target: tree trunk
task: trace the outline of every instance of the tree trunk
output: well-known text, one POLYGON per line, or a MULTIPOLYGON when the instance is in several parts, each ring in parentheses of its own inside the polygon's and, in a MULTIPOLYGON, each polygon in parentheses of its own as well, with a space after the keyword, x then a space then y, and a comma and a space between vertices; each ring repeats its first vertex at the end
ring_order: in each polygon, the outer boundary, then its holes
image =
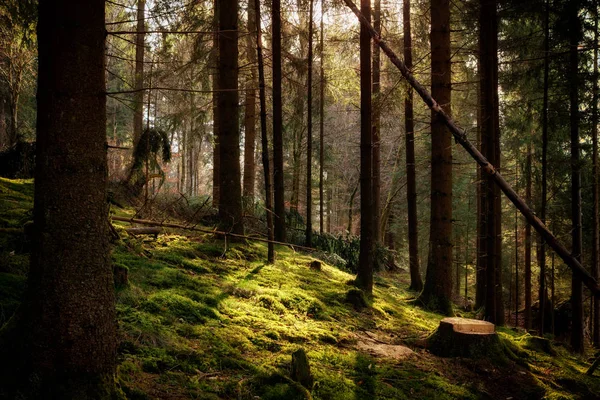
POLYGON ((219 199, 219 216, 223 227, 227 230, 231 230, 237 234, 243 234, 241 191, 240 154, 239 145, 240 135, 239 128, 238 81, 238 0, 220 0, 220 9, 229 11, 219 13, 219 71, 218 84, 219 90, 218 100, 220 163, 227 168, 220 168, 220 190, 228 195, 219 199))
POLYGON ((104 0, 85 1, 58 0, 40 2, 38 27, 39 71, 38 82, 37 159, 35 177, 34 228, 27 296, 22 306, 24 327, 25 357, 36 383, 30 398, 103 399, 113 394, 117 343, 114 287, 109 253, 106 192, 107 179, 106 128, 104 0))
MULTIPOLYGON (((374 242, 373 231, 373 222, 374 212, 372 198, 372 124, 371 91, 372 87, 371 76, 371 42, 369 33, 364 24, 360 24, 360 84, 361 90, 360 113, 360 125, 361 129, 360 144, 360 188, 361 198, 360 203, 361 217, 359 262, 356 281, 356 285, 369 295, 373 293, 373 246, 374 242)), ((365 18, 370 22, 370 0, 361 0, 361 11, 365 18)))
POLYGON ((143 121, 144 93, 143 89, 144 83, 144 64, 145 42, 145 6, 146 0, 138 0, 137 5, 137 28, 135 54, 135 80, 134 84, 136 92, 134 94, 134 110, 133 133, 133 148, 136 148, 143 131, 143 121))
POLYGON ((314 0, 309 0, 308 36, 308 64, 307 87, 307 164, 306 187, 306 247, 312 247, 312 142, 313 138, 312 131, 312 92, 313 60, 313 6, 314 0))
POLYGON ((248 5, 248 15, 247 26, 249 34, 246 37, 247 53, 248 62, 251 66, 251 71, 249 76, 246 81, 245 105, 244 128, 245 126, 244 149, 243 195, 246 203, 247 209, 251 211, 254 200, 256 166, 255 157, 256 135, 256 78, 256 71, 253 66, 256 62, 253 35, 257 28, 256 14, 255 16, 253 1, 250 1, 248 5))
MULTIPOLYGON (((599 176, 600 176, 598 156, 598 81, 599 77, 598 72, 598 18, 597 5, 593 12, 595 17, 594 34, 594 45, 593 80, 592 120, 593 158, 593 235, 592 258, 592 275, 597 281, 600 276, 600 207, 599 176)), ((593 301, 592 318, 592 342, 596 348, 600 347, 600 299, 594 297, 593 301)))
MULTIPOLYGON (((320 201, 319 206, 319 221, 320 233, 324 234, 324 116, 324 108, 325 97, 324 93, 325 89, 324 58, 324 0, 321 0, 320 40, 320 103, 320 112, 319 135, 320 144, 319 147, 319 197, 320 201)), ((328 213, 330 213, 330 204, 328 207, 328 213)))
MULTIPOLYGON (((525 329, 527 330, 532 329, 532 312, 531 308, 532 302, 532 284, 531 280, 532 276, 531 265, 531 252, 532 246, 531 231, 531 227, 528 223, 525 228, 525 245, 524 268, 525 302, 524 319, 525 329)), ((532 200, 532 159, 531 144, 529 143, 527 148, 526 169, 526 203, 531 206, 532 200)))
POLYGON ((212 82, 213 128, 213 174, 212 178, 213 184, 213 202, 212 204, 215 208, 219 206, 220 192, 220 147, 219 120, 220 122, 218 101, 219 95, 219 53, 219 16, 220 0, 214 0, 214 7, 213 24, 216 32, 213 36, 213 47, 211 61, 213 67, 212 82))
MULTIPOLYGON (((427 307, 447 315, 452 314, 451 298, 452 290, 452 147, 451 136, 443 120, 439 118, 437 112, 431 111, 431 205, 429 255, 424 289, 419 298, 422 303, 427 307)), ((450 5, 449 0, 431 0, 431 75, 432 95, 439 103, 446 113, 450 114, 451 90, 450 17, 450 5)))
MULTIPOLYGON (((418 253, 418 225, 417 206, 416 175, 414 137, 413 91, 412 87, 408 85, 404 106, 405 110, 405 131, 406 153, 407 198, 408 218, 409 263, 410 275, 411 278, 410 289, 419 292, 423 289, 423 283, 420 271, 420 265, 418 253)), ((410 10, 411 4, 410 0, 404 0, 403 5, 404 55, 406 66, 409 70, 412 70, 412 48, 411 25, 410 10)))
POLYGON ((274 246, 272 242, 274 239, 274 235, 272 197, 272 191, 270 167, 268 138, 267 129, 266 106, 264 64, 262 52, 260 0, 254 0, 254 7, 256 26, 256 43, 259 78, 259 91, 260 111, 261 133, 261 148, 265 187, 265 198, 268 242, 268 250, 267 263, 274 263, 275 259, 274 246))
MULTIPOLYGON (((374 102, 372 109, 372 140, 373 144, 372 153, 372 186, 373 192, 372 196, 373 214, 373 223, 374 241, 378 243, 382 242, 384 234, 380 229, 381 221, 381 201, 380 196, 381 188, 380 180, 381 170, 380 149, 381 101, 380 91, 381 91, 380 73, 381 65, 380 48, 374 43, 372 43, 372 54, 373 58, 372 63, 372 95, 374 102)), ((381 0, 374 0, 373 25, 378 34, 381 34, 381 0)))
MULTIPOLYGON (((569 44, 570 48, 569 55, 569 78, 570 118, 571 146, 571 179, 572 223, 572 255, 581 263, 582 245, 581 187, 581 176, 579 130, 578 128, 579 120, 578 75, 578 48, 581 27, 578 15, 579 9, 579 1, 575 0, 569 3, 569 44)), ((571 344, 573 351, 583 354, 584 350, 583 301, 583 289, 580 277, 573 273, 571 298, 572 306, 572 321, 571 344)))
POLYGON ((274 229, 275 239, 284 243, 286 234, 285 229, 284 181, 283 168, 283 143, 282 120, 282 101, 281 82, 282 78, 281 61, 281 0, 272 0, 272 53, 273 107, 273 144, 274 166, 274 208, 275 212, 274 229))

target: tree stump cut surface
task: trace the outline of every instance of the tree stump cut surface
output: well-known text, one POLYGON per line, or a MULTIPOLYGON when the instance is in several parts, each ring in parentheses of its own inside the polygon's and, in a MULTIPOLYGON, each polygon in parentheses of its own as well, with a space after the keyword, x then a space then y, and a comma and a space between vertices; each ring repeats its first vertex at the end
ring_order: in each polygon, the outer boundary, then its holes
POLYGON ((495 331, 495 325, 491 323, 477 320, 451 317, 443 319, 438 328, 427 340, 427 346, 433 354, 444 357, 466 357, 475 358, 494 357, 498 354, 502 353, 500 340, 495 331))

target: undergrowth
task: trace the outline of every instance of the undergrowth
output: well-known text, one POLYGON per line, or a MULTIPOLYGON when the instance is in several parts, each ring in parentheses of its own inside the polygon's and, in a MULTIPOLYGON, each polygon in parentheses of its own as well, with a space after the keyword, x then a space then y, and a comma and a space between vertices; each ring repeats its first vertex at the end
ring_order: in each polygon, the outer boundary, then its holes
MULTIPOLYGON (((490 360, 444 359, 433 356, 418 346, 436 328, 442 316, 421 309, 408 302, 415 294, 406 290, 406 276, 383 273, 376 277, 375 293, 367 308, 357 309, 347 301, 353 275, 325 263, 320 272, 309 269, 313 255, 302 254, 282 246, 277 247, 276 265, 265 265, 266 247, 257 243, 225 244, 209 235, 194 235, 181 231, 153 238, 128 236, 122 229, 126 224, 115 223, 121 238, 113 248, 112 261, 128 270, 129 284, 116 289, 119 336, 118 383, 130 399, 304 399, 425 399, 536 398, 559 399, 598 398, 600 391, 599 379, 585 376, 586 363, 559 345, 543 346, 528 334, 507 328, 498 328, 508 361, 501 364, 490 360), (387 344, 410 346, 416 354, 402 360, 383 357, 358 349, 358 341, 368 333, 384 339, 387 344), (309 393, 289 378, 291 354, 300 347, 306 350, 315 382, 309 393)), ((0 325, 10 317, 18 305, 25 286, 29 248, 23 238, 22 227, 31 217, 32 182, 1 179, 0 189, 0 325)), ((115 208, 118 215, 131 215, 131 210, 115 208)))

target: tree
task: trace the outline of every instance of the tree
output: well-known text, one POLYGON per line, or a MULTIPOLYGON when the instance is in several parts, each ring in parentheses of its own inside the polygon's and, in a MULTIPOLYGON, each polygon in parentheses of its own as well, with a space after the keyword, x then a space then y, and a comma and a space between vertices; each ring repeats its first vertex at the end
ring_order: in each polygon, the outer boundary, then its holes
MULTIPOLYGON (((575 0, 568 3, 569 37, 569 86, 570 122, 571 146, 571 180, 572 254, 581 263, 582 244, 581 186, 580 144, 579 139, 579 98, 578 94, 579 72, 578 47, 581 34, 581 23, 579 19, 579 1, 575 0)), ((571 295, 572 317, 571 345, 574 352, 584 353, 583 298, 583 291, 581 278, 575 272, 572 277, 571 295)))
POLYGON ((274 169, 274 209, 275 213, 274 228, 275 240, 284 242, 286 237, 285 226, 284 182, 283 167, 283 147, 282 94, 281 90, 282 86, 281 53, 281 0, 272 0, 272 30, 271 34, 272 40, 272 69, 273 123, 273 147, 274 169))
MULTIPOLYGON (((243 195, 249 206, 254 202, 255 180, 255 171, 256 167, 255 158, 256 134, 256 91, 255 89, 257 80, 256 75, 256 70, 252 67, 249 75, 246 81, 245 104, 244 127, 244 163, 243 186, 243 195)), ((252 66, 257 63, 256 56, 253 44, 253 37, 252 33, 256 31, 257 23, 251 0, 248 5, 248 10, 247 25, 249 33, 246 38, 247 54, 248 63, 252 66)))
MULTIPOLYGON (((373 43, 372 58, 372 94, 374 102, 372 109, 372 141, 373 145, 372 156, 372 185, 373 193, 372 204, 374 217, 373 218, 373 230, 375 237, 375 242, 380 243, 383 239, 385 232, 381 232, 381 202, 380 198, 381 194, 381 153, 380 149, 381 145, 381 93, 381 59, 379 46, 373 43)), ((373 26, 377 33, 381 35, 381 0, 374 0, 373 21, 373 26)))
MULTIPOLYGON (((372 123, 371 92, 372 88, 371 75, 371 41, 368 29, 364 24, 360 24, 360 125, 361 129, 360 144, 360 190, 361 196, 360 205, 361 215, 359 263, 356 284, 368 294, 372 294, 373 286, 373 250, 374 238, 373 225, 374 212, 372 200, 372 123)), ((361 0, 361 12, 370 23, 370 0, 361 0)))
MULTIPOLYGON (((324 111, 325 107, 325 85, 324 58, 324 16, 325 12, 324 7, 324 1, 321 0, 320 38, 320 103, 319 138, 319 218, 320 234, 324 234, 324 157, 324 121, 325 115, 324 111)), ((331 212, 331 203, 328 206, 328 212, 331 212)), ((330 222, 331 218, 328 218, 328 223, 330 222)), ((330 228, 326 231, 330 232, 330 228)))
POLYGON ((145 8, 146 0, 137 0, 137 31, 135 45, 135 82, 134 107, 133 140, 132 140, 134 148, 136 147, 142 134, 143 130, 144 88, 144 64, 145 42, 145 8))
POLYGON ((308 58, 307 93, 307 165, 306 188, 306 247, 312 247, 312 143, 313 139, 312 130, 312 111, 313 57, 313 6, 314 0, 309 0, 308 38, 308 58))
POLYGON ((106 107, 104 57, 105 35, 104 23, 105 1, 95 0, 83 3, 71 0, 48 0, 39 2, 39 57, 37 141, 37 161, 35 176, 34 225, 30 230, 32 243, 30 271, 26 298, 21 308, 20 331, 22 344, 20 358, 29 374, 22 374, 26 390, 20 394, 32 398, 95 399, 110 398, 114 388, 117 343, 114 286, 109 253, 106 192, 107 178, 106 143, 106 107))
POLYGON ((219 215, 222 224, 227 230, 231 229, 234 233, 243 234, 241 190, 240 154, 239 143, 240 138, 239 125, 238 90, 238 0, 220 0, 219 9, 229 11, 219 13, 219 67, 218 86, 220 90, 218 96, 219 154, 220 165, 225 168, 219 168, 220 193, 228 193, 219 199, 219 215))
MULTIPOLYGON (((598 80, 599 76, 598 71, 598 17, 597 4, 594 7, 594 41, 593 82, 592 111, 592 130, 593 152, 592 156, 593 168, 592 174, 593 207, 592 270, 592 275, 597 281, 600 276, 600 201, 599 180, 600 172, 599 168, 598 149, 598 80)), ((600 298, 593 297, 592 322, 592 339, 593 343, 596 348, 600 347, 600 298)))
MULTIPOLYGON (((220 198, 220 155, 221 151, 220 146, 219 121, 220 123, 219 110, 219 53, 219 14, 220 0, 213 0, 213 22, 215 33, 213 36, 213 45, 211 63, 213 67, 212 82, 212 88, 213 92, 212 96, 213 116, 213 174, 212 178, 213 184, 212 190, 213 196, 212 202, 213 207, 218 207, 220 198)), ((186 175, 182 171, 182 176, 186 175)))
MULTIPOLYGON (((409 289, 420 292, 423 287, 423 283, 420 272, 418 250, 418 229, 417 206, 416 177, 414 137, 413 89, 408 85, 404 106, 405 114, 406 167, 407 187, 406 192, 407 196, 408 218, 409 263, 411 282, 409 289)), ((412 70, 412 46, 410 9, 411 5, 410 0, 403 0, 404 57, 406 66, 409 70, 412 70)))
MULTIPOLYGON (((443 121, 438 116, 436 112, 432 110, 431 115, 431 201, 429 255, 424 289, 418 299, 428 308, 439 311, 445 314, 452 314, 451 298, 452 290, 452 146, 451 136, 443 121)), ((450 113, 451 90, 450 33, 450 9, 449 0, 431 0, 431 78, 432 96, 442 107, 446 113, 450 113)))

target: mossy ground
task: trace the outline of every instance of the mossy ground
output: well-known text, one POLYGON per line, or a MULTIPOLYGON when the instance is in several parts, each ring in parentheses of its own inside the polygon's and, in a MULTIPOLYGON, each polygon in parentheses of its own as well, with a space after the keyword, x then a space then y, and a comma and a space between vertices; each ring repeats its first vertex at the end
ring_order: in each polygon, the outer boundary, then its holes
MULTIPOLYGON (((353 276, 326 264, 320 272, 308 268, 313 257, 278 246, 276 265, 265 265, 266 247, 256 243, 230 244, 225 252, 224 243, 209 236, 177 232, 153 238, 133 238, 121 232, 122 239, 113 248, 113 261, 128 268, 130 285, 117 289, 117 307, 120 338, 118 380, 124 392, 132 399, 304 399, 307 393, 288 379, 291 354, 300 347, 306 349, 315 381, 311 394, 314 399, 507 399, 547 398, 552 399, 596 398, 600 397, 600 381, 583 375, 588 364, 555 345, 554 356, 531 344, 528 335, 503 327, 499 333, 510 357, 501 363, 491 361, 436 357, 415 346, 436 328, 442 316, 427 312, 407 301, 416 294, 409 291, 405 275, 381 275, 376 278, 375 292, 369 308, 358 311, 346 301, 353 276), (412 346, 416 354, 401 361, 376 357, 356 350, 357 334, 372 332, 390 343, 412 346)), ((28 249, 20 228, 31 216, 32 182, 0 179, 0 325, 13 313, 24 290, 28 249)), ((120 215, 128 215, 127 210, 119 210, 120 215)))

